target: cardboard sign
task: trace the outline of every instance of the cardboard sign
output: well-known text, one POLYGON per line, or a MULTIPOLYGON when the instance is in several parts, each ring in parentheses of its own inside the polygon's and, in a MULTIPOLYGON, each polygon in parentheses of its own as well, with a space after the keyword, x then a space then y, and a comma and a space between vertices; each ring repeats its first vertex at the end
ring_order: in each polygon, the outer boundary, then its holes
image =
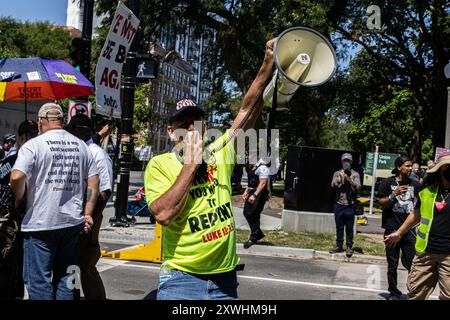
POLYGON ((439 157, 440 154, 446 152, 450 152, 450 149, 443 148, 437 147, 435 151, 435 157, 434 161, 436 162, 439 157))
POLYGON ((107 38, 100 55, 96 68, 95 78, 96 94, 96 112, 103 115, 117 118, 121 118, 121 100, 120 95, 121 85, 120 87, 122 68, 132 42, 137 32, 140 21, 123 3, 119 2, 107 38))

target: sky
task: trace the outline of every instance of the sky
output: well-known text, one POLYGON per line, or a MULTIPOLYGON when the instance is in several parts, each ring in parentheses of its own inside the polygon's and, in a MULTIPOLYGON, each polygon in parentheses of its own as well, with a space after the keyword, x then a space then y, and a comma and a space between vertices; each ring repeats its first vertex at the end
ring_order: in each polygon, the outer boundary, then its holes
POLYGON ((67 0, 0 0, 0 16, 10 16, 18 20, 35 22, 48 20, 51 24, 60 25, 66 25, 67 5, 67 0))

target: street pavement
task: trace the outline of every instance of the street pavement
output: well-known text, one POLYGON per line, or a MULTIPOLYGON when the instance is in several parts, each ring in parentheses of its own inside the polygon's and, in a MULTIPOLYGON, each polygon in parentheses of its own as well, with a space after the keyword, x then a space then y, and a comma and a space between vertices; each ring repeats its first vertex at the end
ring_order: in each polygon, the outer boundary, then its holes
MULTIPOLYGON (((263 257, 247 255, 240 255, 245 267, 244 271, 238 273, 239 286, 238 290, 240 299, 245 300, 385 300, 387 295, 386 265, 372 265, 330 261, 291 259, 271 257, 263 257)), ((159 264, 135 262, 107 259, 101 259, 98 265, 100 273, 105 285, 108 299, 117 300, 155 300, 158 284, 159 264)), ((400 290, 406 293, 406 281, 407 273, 405 269, 399 268, 398 282, 400 290)), ((432 299, 437 299, 437 293, 432 294, 432 299)), ((406 295, 401 297, 406 300, 406 295)))
MULTIPOLYGON (((386 264, 382 257, 366 263, 358 263, 358 260, 347 261, 343 259, 317 259, 315 255, 311 255, 312 250, 295 255, 276 256, 269 253, 272 248, 268 247, 268 254, 259 253, 264 246, 254 246, 256 250, 244 250, 239 246, 238 252, 245 267, 244 271, 238 273, 240 299, 285 300, 384 300, 388 295, 387 291, 386 264)), ((106 288, 108 299, 117 300, 150 300, 155 299, 158 285, 159 264, 101 258, 98 267, 106 288)), ((109 218, 114 215, 114 207, 111 201, 105 211, 100 236, 102 249, 110 252, 140 243, 146 243, 154 239, 154 225, 150 225, 148 217, 137 217, 137 223, 129 228, 115 228, 109 226, 109 218)), ((278 230, 281 226, 281 217, 278 209, 270 209, 261 216, 261 223, 264 230, 278 230)), ((242 209, 235 207, 234 212, 237 229, 248 229, 248 225, 242 213, 242 209)), ((134 193, 142 184, 142 172, 132 172, 131 179, 130 194, 134 193)), ((400 290, 406 293, 406 282, 407 272, 403 267, 399 267, 398 281, 400 290)), ((372 226, 374 233, 380 232, 380 219, 376 217, 369 217, 369 225, 364 227, 372 226)), ((438 294, 438 288, 431 298, 435 299, 438 294)))

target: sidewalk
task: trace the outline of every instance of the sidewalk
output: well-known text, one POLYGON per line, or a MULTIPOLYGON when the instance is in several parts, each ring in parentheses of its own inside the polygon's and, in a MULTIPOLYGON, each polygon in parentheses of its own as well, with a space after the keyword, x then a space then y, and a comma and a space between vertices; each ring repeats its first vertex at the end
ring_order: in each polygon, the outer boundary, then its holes
MULTIPOLYGON (((327 252, 309 249, 255 245, 248 249, 244 249, 242 244, 237 244, 237 251, 239 255, 252 255, 277 257, 299 259, 318 259, 369 264, 386 264, 385 257, 354 254, 349 260, 344 253, 335 254, 331 254, 327 252)), ((114 207, 110 202, 104 212, 104 216, 100 233, 100 242, 109 244, 114 243, 130 246, 153 241, 155 232, 155 225, 150 225, 148 217, 136 217, 137 223, 127 228, 110 227, 109 222, 109 218, 115 215, 114 207)), ((261 226, 263 230, 281 230, 281 218, 277 218, 266 214, 261 214, 261 226)), ((248 224, 243 215, 242 208, 234 207, 234 213, 236 228, 243 230, 249 230, 248 224)))

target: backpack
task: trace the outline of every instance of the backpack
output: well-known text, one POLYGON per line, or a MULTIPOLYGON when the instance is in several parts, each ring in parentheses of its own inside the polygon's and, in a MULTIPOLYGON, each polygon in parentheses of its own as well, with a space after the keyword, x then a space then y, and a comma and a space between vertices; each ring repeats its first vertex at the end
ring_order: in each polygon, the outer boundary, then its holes
POLYGON ((12 255, 14 250, 17 237, 20 230, 20 219, 15 209, 14 204, 14 197, 11 189, 9 185, 0 185, 0 262, 8 262, 12 255))

